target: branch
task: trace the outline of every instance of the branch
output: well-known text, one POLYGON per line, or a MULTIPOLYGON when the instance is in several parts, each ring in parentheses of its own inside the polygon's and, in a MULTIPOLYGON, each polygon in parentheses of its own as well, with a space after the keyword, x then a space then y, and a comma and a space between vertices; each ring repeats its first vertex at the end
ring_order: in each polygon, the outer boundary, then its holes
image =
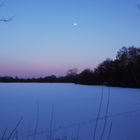
MULTIPOLYGON (((10 22, 12 20, 14 20, 12 19, 16 16, 15 15, 13 16, 8 18, 2 17, 4 18, 0 18, 0 22, 10 22)), ((4 0, 0 2, 0 8, 3 7, 3 6, 5 2, 4 0)))
POLYGON ((10 22, 12 20, 14 20, 12 19, 16 16, 15 15, 9 18, 0 18, 0 22, 10 22))
POLYGON ((139 4, 135 5, 137 6, 138 10, 140 10, 140 5, 139 4))
POLYGON ((4 3, 4 2, 3 0, 0 4, 0 8, 3 7, 4 3))

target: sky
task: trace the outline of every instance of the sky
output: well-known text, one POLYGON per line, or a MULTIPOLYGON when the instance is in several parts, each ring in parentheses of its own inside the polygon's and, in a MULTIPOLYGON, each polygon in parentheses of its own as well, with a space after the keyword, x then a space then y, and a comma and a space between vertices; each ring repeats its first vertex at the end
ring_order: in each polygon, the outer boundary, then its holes
POLYGON ((140 12, 136 5, 140 4, 140 0, 5 0, 3 7, 0 8, 0 18, 14 16, 13 20, 7 23, 0 22, 0 76, 4 76, 35 77, 45 76, 54 74, 57 75, 65 75, 67 70, 73 68, 77 68, 79 72, 87 68, 94 70, 101 62, 107 58, 111 58, 114 59, 118 50, 123 46, 129 47, 133 45, 140 48, 140 12))

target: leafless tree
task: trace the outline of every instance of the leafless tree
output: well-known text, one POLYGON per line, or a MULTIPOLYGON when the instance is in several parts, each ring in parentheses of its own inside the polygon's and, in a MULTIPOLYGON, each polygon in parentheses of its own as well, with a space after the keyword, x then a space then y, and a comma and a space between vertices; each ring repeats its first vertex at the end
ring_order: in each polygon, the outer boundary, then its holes
POLYGON ((72 68, 74 69, 69 69, 67 72, 67 76, 73 76, 77 75, 78 71, 78 69, 76 68, 72 68))

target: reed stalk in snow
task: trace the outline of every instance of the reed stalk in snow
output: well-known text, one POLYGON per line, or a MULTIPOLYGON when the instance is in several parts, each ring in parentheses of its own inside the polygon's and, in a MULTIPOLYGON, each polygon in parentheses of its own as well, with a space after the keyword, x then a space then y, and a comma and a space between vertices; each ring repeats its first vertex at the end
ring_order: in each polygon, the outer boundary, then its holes
POLYGON ((108 135, 107 140, 110 140, 110 137, 112 129, 112 121, 109 128, 109 131, 108 135))
POLYGON ((17 129, 23 119, 22 116, 21 118, 18 122, 15 127, 11 132, 7 138, 7 140, 11 140, 10 139, 13 135, 17 129))
POLYGON ((107 105, 105 114, 105 118, 102 131, 100 139, 101 140, 103 139, 103 137, 105 130, 107 122, 108 114, 109 107, 110 99, 110 87, 108 87, 108 92, 107 105))
POLYGON ((98 123, 100 115, 102 105, 103 99, 103 85, 102 87, 100 100, 99 107, 96 120, 95 122, 95 126, 93 136, 93 140, 97 139, 96 138, 96 130, 97 132, 98 123))
POLYGON ((35 127, 34 129, 33 140, 35 140, 37 132, 39 120, 39 104, 37 104, 37 115, 35 127))

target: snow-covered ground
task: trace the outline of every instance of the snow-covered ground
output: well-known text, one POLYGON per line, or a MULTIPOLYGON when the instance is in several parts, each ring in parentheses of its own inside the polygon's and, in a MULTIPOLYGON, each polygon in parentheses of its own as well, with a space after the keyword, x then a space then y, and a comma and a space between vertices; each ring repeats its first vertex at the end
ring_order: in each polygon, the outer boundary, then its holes
POLYGON ((102 134, 103 137, 102 140, 108 140, 108 138, 111 140, 140 140, 140 89, 122 88, 113 87, 97 86, 90 86, 70 84, 48 84, 30 83, 26 84, 14 83, 7 84, 1 83, 0 86, 0 136, 4 135, 4 131, 7 127, 5 137, 9 136, 10 133, 16 126, 21 117, 23 118, 20 124, 16 130, 16 134, 11 135, 16 139, 16 135, 18 136, 20 140, 27 140, 33 139, 34 136, 36 140, 52 140, 57 137, 61 137, 67 138, 67 140, 75 139, 76 140, 93 140, 94 131, 96 126, 96 140, 100 139, 102 134), (101 95, 103 95, 102 106, 99 113, 99 108, 101 100, 101 95), (98 115, 96 114, 101 113, 98 115))

